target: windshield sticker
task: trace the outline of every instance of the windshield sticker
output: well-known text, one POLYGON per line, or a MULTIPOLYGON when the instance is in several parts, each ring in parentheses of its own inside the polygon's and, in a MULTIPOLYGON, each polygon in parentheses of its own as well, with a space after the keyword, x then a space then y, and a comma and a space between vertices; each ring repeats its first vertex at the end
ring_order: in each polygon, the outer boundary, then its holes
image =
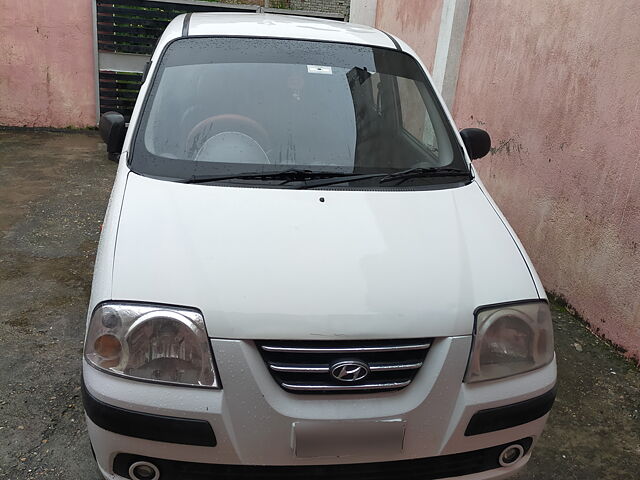
POLYGON ((330 66, 308 65, 307 66, 308 73, 322 74, 326 74, 331 75, 332 73, 332 67, 330 66))

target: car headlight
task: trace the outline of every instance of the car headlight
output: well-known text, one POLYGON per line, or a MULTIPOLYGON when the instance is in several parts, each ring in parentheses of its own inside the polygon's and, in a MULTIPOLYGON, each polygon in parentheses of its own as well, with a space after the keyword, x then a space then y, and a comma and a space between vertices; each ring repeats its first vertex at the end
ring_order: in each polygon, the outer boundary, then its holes
POLYGON ((472 350, 465 378, 467 383, 498 379, 534 370, 550 363, 554 356, 554 346, 551 314, 548 303, 541 301, 478 309, 476 316, 476 326, 472 350))
POLYGON ((215 370, 211 349, 202 315, 194 310, 168 307, 113 303, 106 303, 97 307, 92 316, 85 341, 85 358, 94 367, 115 374, 130 378, 156 382, 183 385, 219 388, 219 383, 215 370))

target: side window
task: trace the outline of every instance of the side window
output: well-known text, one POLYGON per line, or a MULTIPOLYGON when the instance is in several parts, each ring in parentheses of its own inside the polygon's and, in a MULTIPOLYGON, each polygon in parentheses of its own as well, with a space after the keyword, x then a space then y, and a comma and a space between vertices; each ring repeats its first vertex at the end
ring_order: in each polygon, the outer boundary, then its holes
POLYGON ((427 111, 426 107, 415 81, 402 77, 397 77, 401 113, 402 129, 429 150, 437 152, 438 148, 437 141, 432 123, 427 111))

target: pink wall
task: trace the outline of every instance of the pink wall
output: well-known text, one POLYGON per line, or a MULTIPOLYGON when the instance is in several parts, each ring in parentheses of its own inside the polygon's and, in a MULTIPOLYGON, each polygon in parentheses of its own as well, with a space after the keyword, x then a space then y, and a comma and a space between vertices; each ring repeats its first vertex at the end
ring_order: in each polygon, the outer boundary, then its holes
POLYGON ((94 65, 91 0, 0 0, 0 125, 39 127, 82 127, 96 124, 94 65))
POLYGON ((432 72, 439 31, 440 19, 442 11, 442 0, 378 0, 376 16, 376 26, 397 36, 408 43, 417 53, 431 72, 432 72))
POLYGON ((564 296, 598 333, 627 349, 631 356, 640 357, 640 3, 593 0, 537 0, 533 2, 506 0, 472 0, 453 112, 459 127, 480 126, 492 133, 496 153, 476 163, 483 180, 527 248, 547 289, 564 296))

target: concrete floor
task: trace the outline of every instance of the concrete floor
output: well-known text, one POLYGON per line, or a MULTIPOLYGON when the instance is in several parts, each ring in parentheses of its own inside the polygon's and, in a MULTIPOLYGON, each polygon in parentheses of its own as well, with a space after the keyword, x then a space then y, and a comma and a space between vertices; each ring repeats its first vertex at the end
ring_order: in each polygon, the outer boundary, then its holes
MULTIPOLYGON (((78 382, 86 309, 90 288, 93 261, 101 224, 116 166, 108 160, 96 133, 35 133, 0 130, 0 479, 41 479, 98 480, 86 435, 78 382)), ((559 394, 548 425, 526 470, 518 476, 517 480, 637 480, 640 476, 640 372, 605 343, 593 335, 564 308, 554 305, 559 375, 559 394)))

